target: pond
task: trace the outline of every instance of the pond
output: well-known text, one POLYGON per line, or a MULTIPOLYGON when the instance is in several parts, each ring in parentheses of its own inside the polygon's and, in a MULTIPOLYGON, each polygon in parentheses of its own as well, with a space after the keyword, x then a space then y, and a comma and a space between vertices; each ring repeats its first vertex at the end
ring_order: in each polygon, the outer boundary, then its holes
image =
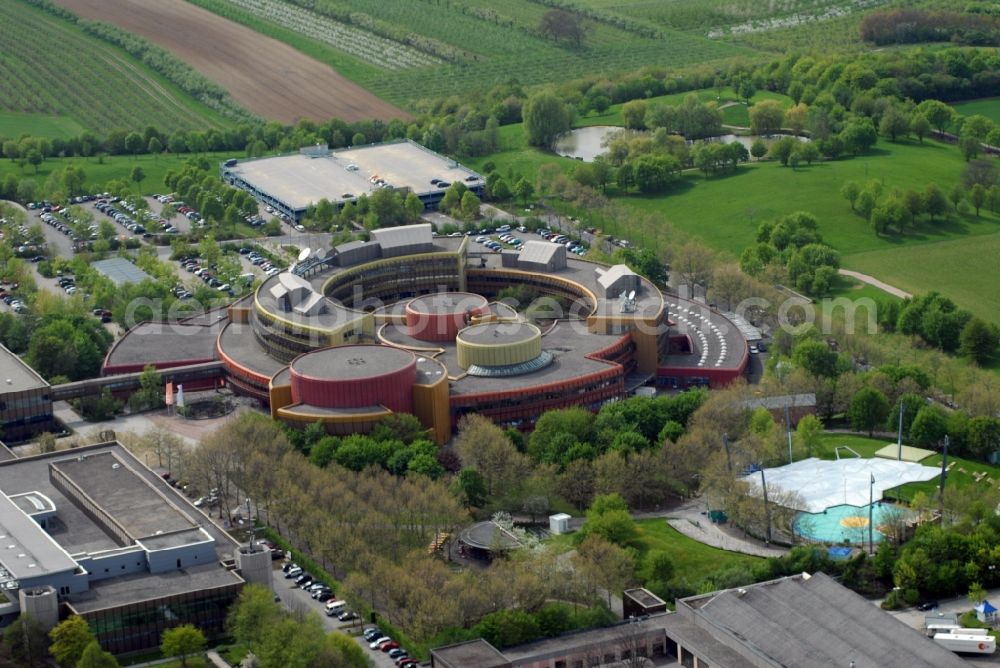
MULTIPOLYGON (((556 140, 553 149, 558 155, 581 160, 585 162, 591 162, 599 155, 605 152, 605 148, 602 144, 607 137, 623 128, 619 126, 590 126, 575 129, 563 135, 556 140)), ((780 134, 763 136, 727 134, 704 139, 704 141, 730 143, 737 141, 745 145, 748 149, 758 138, 762 138, 768 145, 786 135, 780 134)), ((810 141, 808 137, 799 136, 796 138, 803 142, 810 141)))

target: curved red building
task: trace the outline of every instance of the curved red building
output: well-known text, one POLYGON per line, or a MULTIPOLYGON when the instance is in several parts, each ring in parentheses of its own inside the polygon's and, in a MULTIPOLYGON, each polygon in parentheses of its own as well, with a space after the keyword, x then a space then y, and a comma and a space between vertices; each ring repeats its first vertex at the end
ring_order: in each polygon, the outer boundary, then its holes
POLYGON ((380 406, 396 412, 413 412, 413 388, 417 373, 417 358, 413 353, 400 349, 374 345, 349 345, 308 352, 294 359, 289 366, 292 402, 328 409, 344 409, 380 406))
POLYGON ((405 321, 409 335, 418 340, 439 342, 454 341, 459 331, 473 323, 477 319, 490 313, 488 300, 481 295, 465 292, 443 292, 429 294, 409 300, 405 308, 405 321))

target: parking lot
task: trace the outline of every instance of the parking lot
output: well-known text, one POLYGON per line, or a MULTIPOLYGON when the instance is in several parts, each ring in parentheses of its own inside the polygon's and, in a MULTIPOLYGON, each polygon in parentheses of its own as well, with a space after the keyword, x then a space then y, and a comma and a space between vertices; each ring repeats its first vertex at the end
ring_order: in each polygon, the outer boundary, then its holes
MULTIPOLYGON (((362 620, 354 620, 353 622, 343 623, 325 614, 325 604, 317 602, 311 598, 309 593, 295 586, 293 580, 285 579, 281 569, 282 561, 274 561, 275 569, 273 583, 274 591, 284 606, 294 612, 304 612, 313 611, 319 614, 325 629, 329 631, 359 632, 363 628, 372 626, 370 624, 362 624, 362 620)), ((361 636, 354 636, 355 640, 362 646, 365 653, 372 661, 375 668, 395 668, 395 665, 385 652, 370 649, 367 642, 361 636)))

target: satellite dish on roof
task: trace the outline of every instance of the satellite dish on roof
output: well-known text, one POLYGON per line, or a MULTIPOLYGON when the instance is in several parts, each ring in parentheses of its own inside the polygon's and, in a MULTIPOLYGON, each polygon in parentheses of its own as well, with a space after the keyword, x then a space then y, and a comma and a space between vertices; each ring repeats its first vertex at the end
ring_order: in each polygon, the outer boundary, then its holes
POLYGON ((636 295, 636 291, 634 290, 633 290, 629 293, 628 298, 629 302, 630 301, 634 300, 636 295))
POLYGON ((320 248, 313 253, 313 257, 320 260, 325 259, 327 255, 327 250, 323 248, 320 248))
POLYGON ((298 258, 298 262, 302 262, 309 258, 312 252, 310 248, 305 248, 300 251, 298 258))

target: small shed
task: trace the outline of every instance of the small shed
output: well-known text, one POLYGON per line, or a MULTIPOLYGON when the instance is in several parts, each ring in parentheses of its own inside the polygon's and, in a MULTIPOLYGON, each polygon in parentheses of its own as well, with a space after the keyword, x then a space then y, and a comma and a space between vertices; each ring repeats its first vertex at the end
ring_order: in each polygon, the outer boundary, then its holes
POLYGON ((572 517, 568 514, 564 513, 560 513, 549 516, 550 532, 555 535, 559 535, 569 533, 569 521, 572 517))
POLYGON ((983 623, 994 624, 997 620, 997 608, 991 605, 988 600, 985 600, 975 607, 976 615, 978 620, 983 623))
POLYGON ((658 613, 667 612, 667 605, 665 601, 648 590, 644 588, 635 588, 625 590, 622 597, 623 607, 623 618, 628 619, 633 617, 637 618, 647 615, 658 613))

